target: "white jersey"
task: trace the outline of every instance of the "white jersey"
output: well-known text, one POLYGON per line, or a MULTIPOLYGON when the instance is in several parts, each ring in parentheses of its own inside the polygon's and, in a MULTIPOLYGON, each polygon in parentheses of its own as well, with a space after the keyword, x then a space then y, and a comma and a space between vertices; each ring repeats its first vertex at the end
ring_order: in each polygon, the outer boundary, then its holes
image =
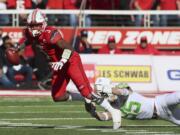
POLYGON ((135 92, 134 92, 130 94, 126 102, 125 103, 120 109, 122 112, 122 116, 126 118, 133 119, 151 119, 153 115, 154 109, 154 98, 151 98, 145 97, 135 92))

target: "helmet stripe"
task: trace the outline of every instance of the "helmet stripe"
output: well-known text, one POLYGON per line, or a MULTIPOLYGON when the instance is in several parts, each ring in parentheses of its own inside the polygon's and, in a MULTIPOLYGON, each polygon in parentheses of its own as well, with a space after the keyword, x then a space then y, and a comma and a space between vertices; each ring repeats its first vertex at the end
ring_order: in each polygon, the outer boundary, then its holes
POLYGON ((38 10, 37 9, 33 11, 32 16, 32 23, 35 23, 36 22, 35 18, 36 19, 37 12, 38 10))

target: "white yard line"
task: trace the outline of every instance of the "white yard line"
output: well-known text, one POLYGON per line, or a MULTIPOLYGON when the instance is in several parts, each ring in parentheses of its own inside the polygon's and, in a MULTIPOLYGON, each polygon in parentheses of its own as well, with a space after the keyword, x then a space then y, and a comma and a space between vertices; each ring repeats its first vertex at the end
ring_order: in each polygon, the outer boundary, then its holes
POLYGON ((29 108, 27 107, 32 108, 30 107, 37 108, 41 107, 44 108, 48 108, 61 107, 68 107, 66 108, 73 107, 73 108, 76 107, 74 108, 80 107, 84 107, 84 105, 23 105, 25 106, 21 105, 17 105, 11 106, 13 105, 7 106, 8 105, 4 106, 0 106, 0 108, 9 107, 10 108, 21 107, 25 107, 29 108))
POLYGON ((2 118, 4 119, 0 119, 0 121, 17 121, 21 120, 22 121, 27 121, 25 120, 29 121, 33 120, 31 121, 44 120, 46 121, 47 120, 51 121, 49 120, 95 120, 95 118, 23 118, 19 119, 15 118, 16 119, 12 118, 12 119, 7 118, 9 119, 2 118))
POLYGON ((54 112, 43 111, 39 111, 35 112, 37 111, 31 112, 22 112, 19 111, 15 112, 0 112, 0 114, 35 114, 48 113, 52 114, 53 113, 53 114, 56 113, 86 113, 88 112, 82 111, 62 111, 54 112))
MULTIPOLYGON (((99 128, 97 125, 97 128, 88 128, 87 126, 83 126, 75 125, 77 126, 71 125, 58 125, 44 124, 40 124, 26 123, 22 122, 24 123, 17 122, 19 123, 14 123, 7 121, 0 121, 0 128, 16 128, 18 127, 23 128, 28 127, 28 128, 30 127, 35 128, 33 127, 42 128, 51 128, 55 130, 59 130, 63 129, 67 130, 72 129, 76 129, 78 131, 95 131, 103 133, 113 133, 117 132, 122 133, 126 135, 127 134, 137 134, 141 135, 148 134, 152 135, 153 134, 160 135, 164 134, 162 135, 174 135, 174 132, 172 131, 162 132, 164 131, 150 131, 143 129, 136 129, 138 130, 132 129, 133 130, 129 129, 125 129, 124 127, 117 130, 114 130, 109 128, 105 126, 103 127, 105 128, 99 128)), ((86 119, 88 118, 84 118, 82 119, 86 119)), ((75 119, 74 117, 73 119, 75 119)), ((128 125, 127 127, 129 127, 128 125)))
MULTIPOLYGON (((62 120, 95 120, 95 118, 90 118, 86 117, 80 118, 74 118, 70 117, 72 118, 68 117, 69 118, 63 117, 65 118, 21 118, 17 119, 19 118, 15 118, 9 119, 11 118, 6 118, 0 119, 0 124, 2 120, 3 121, 36 121, 40 120, 44 121, 49 120, 47 121, 62 120)), ((178 127, 175 125, 129 125, 127 126, 122 126, 125 127, 178 127)))

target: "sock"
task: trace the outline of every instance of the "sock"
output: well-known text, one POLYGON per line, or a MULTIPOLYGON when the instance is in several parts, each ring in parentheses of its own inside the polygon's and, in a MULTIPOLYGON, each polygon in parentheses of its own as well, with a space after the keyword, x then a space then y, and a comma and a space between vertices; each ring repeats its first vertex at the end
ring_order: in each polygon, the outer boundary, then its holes
POLYGON ((86 103, 91 103, 91 100, 86 98, 84 98, 86 103))
POLYGON ((111 110, 115 110, 114 109, 107 100, 108 99, 104 99, 100 105, 102 107, 111 113, 113 111, 111 110))
POLYGON ((68 102, 69 101, 82 101, 84 98, 80 95, 82 94, 76 93, 72 93, 68 92, 69 94, 68 102))

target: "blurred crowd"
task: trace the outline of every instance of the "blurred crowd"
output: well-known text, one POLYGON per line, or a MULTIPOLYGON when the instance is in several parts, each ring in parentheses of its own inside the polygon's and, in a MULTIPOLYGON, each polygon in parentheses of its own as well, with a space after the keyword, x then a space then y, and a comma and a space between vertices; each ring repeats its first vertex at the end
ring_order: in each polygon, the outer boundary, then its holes
MULTIPOLYGON (((5 55, 5 50, 10 47, 15 47, 20 46, 21 43, 25 40, 24 37, 17 43, 14 43, 13 41, 8 35, 2 36, 3 31, 4 30, 0 29, 0 87, 11 88, 25 88, 23 89, 32 88, 37 88, 43 90, 48 89, 50 88, 52 72, 48 63, 48 57, 42 52, 38 46, 39 46, 36 42, 30 43, 32 44, 26 43, 26 45, 27 45, 25 49, 19 52, 19 55, 21 59, 21 61, 19 65, 13 65, 9 63, 5 55)), ((166 53, 162 52, 154 47, 153 45, 149 44, 147 37, 141 37, 140 40, 139 44, 133 49, 129 50, 125 50, 119 46, 114 35, 110 35, 108 38, 107 43, 100 48, 98 49, 93 48, 92 44, 88 42, 88 30, 84 29, 82 29, 78 35, 75 38, 74 50, 81 54, 107 54, 111 55, 116 54, 122 54, 155 55, 165 55, 163 54, 170 55, 180 55, 180 51, 166 51, 166 53)))
MULTIPOLYGON (((164 10, 162 11, 171 10, 180 10, 180 0, 86 0, 84 4, 85 4, 84 9, 89 10, 142 10, 140 11, 149 10, 164 10)), ((80 9, 82 0, 1 0, 0 3, 0 10, 7 9, 33 9, 37 8, 42 9, 62 9, 67 10, 74 9, 72 10, 80 9)), ((85 26, 102 26, 111 25, 118 26, 116 25, 127 26, 142 26, 147 17, 148 16, 140 15, 132 15, 134 16, 128 15, 117 16, 113 15, 104 15, 100 16, 92 15, 86 15, 85 18, 85 26)), ((165 15, 152 15, 150 21, 151 19, 151 25, 154 26, 179 26, 180 22, 180 15, 170 15, 166 12, 165 11, 165 15)), ((49 25, 67 26, 76 26, 78 23, 78 16, 74 14, 64 15, 54 15, 52 14, 47 16, 49 20, 49 25)), ((1 26, 5 25, 9 25, 12 20, 12 15, 2 14, 0 16, 0 24, 1 26)), ((26 15, 22 14, 20 16, 20 25, 24 25, 25 24, 24 20, 26 19, 26 15)))
POLYGON ((46 55, 40 50, 37 44, 38 43, 33 42, 32 44, 26 43, 27 44, 26 48, 18 53, 20 58, 20 63, 17 65, 12 65, 8 60, 6 57, 5 53, 6 49, 12 47, 16 48, 26 39, 22 38, 18 43, 14 43, 13 41, 8 35, 2 36, 3 31, 4 30, 0 29, 0 87, 11 88, 24 88, 22 89, 31 88, 38 88, 43 90, 48 89, 49 89, 51 83, 50 81, 51 75, 51 71, 48 63, 48 59, 46 55))
MULTIPOLYGON (((39 49, 37 43, 35 42, 29 45, 27 42, 27 46, 24 51, 19 52, 19 54, 21 61, 19 65, 13 65, 9 63, 5 56, 5 50, 10 47, 16 47, 22 43, 24 39, 22 38, 18 43, 14 43, 12 39, 8 35, 4 36, 2 34, 4 30, 0 29, 0 87, 11 88, 27 88, 37 87, 43 90, 45 89, 49 89, 50 86, 51 70, 48 63, 48 59, 46 55, 39 49)), ((91 54, 107 54, 111 55, 116 54, 132 54, 155 55, 170 54, 176 55, 180 55, 180 52, 174 50, 167 52, 163 52, 158 50, 154 46, 150 45, 146 37, 142 37, 139 44, 135 49, 127 50, 122 49, 124 48, 119 47, 114 35, 110 35, 108 38, 107 43, 98 49, 94 49, 92 45, 88 41, 88 31, 84 28, 74 39, 73 46, 76 51, 80 53, 91 54)), ((86 4, 85 9, 100 10, 166 10, 180 10, 180 0, 87 0, 85 4, 86 4)), ((80 9, 82 0, 0 0, 0 9, 33 9, 37 8, 44 9, 63 9, 67 10, 72 9, 80 9)), ((76 26, 78 23, 78 18, 75 14, 65 15, 54 15, 47 15, 49 25, 55 25, 60 26, 68 23, 70 27, 71 26, 76 26)), ((152 22, 152 26, 168 26, 175 25, 171 22, 176 22, 176 26, 180 26, 180 15, 168 15, 168 12, 167 15, 152 15, 151 18, 152 22)), ((131 15, 117 16, 112 16, 106 15, 105 18, 109 18, 113 19, 116 26, 117 19, 121 21, 121 25, 132 26, 142 26, 144 22, 143 23, 145 16, 141 15, 129 16, 131 15)), ((108 23, 98 16, 99 20, 96 17, 96 16, 89 15, 85 16, 86 22, 85 26, 92 26, 95 22, 97 26, 103 26, 102 24, 108 23)), ((11 20, 11 16, 7 14, 0 14, 0 26, 5 26, 10 24, 11 20)), ((26 21, 26 15, 22 14, 20 16, 20 25, 24 25, 26 21)))

